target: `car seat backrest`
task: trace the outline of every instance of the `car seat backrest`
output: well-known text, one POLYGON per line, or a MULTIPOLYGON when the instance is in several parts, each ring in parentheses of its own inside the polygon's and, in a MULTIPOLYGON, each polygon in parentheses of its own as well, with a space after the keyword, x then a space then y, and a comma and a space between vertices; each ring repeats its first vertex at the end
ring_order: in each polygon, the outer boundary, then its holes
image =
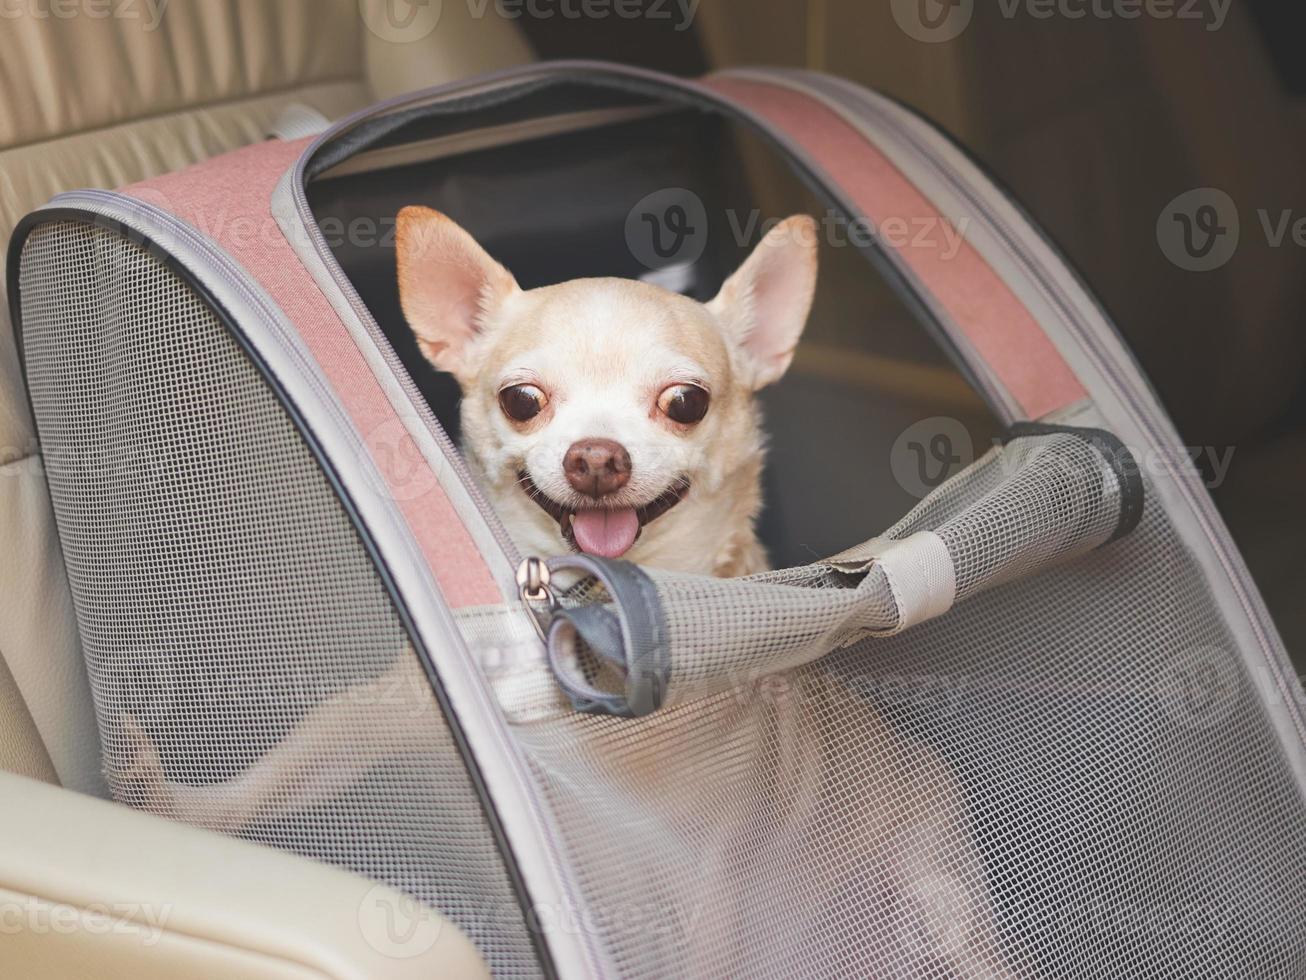
MULTIPOLYGON (((24 5, 6 14, 0 28, 0 242, 7 242, 17 220, 61 191, 89 186, 114 187, 168 172, 265 137, 289 105, 303 104, 332 119, 401 91, 531 59, 530 52, 514 23, 461 4, 413 5, 418 20, 404 21, 386 0, 116 0, 110 3, 24 5)), ((4 283, 0 283, 0 627, 0 766, 85 791, 104 793, 93 713, 77 638, 75 619, 9 322, 4 283)))

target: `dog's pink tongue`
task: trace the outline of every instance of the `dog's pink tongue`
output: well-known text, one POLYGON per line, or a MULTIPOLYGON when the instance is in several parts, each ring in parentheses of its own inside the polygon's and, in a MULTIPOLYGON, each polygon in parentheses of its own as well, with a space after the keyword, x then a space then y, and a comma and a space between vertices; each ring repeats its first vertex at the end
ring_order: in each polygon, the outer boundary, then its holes
POLYGON ((608 510, 604 509, 589 509, 579 511, 575 514, 572 529, 576 544, 584 553, 607 558, 619 558, 634 544, 639 531, 639 521, 635 509, 608 510))

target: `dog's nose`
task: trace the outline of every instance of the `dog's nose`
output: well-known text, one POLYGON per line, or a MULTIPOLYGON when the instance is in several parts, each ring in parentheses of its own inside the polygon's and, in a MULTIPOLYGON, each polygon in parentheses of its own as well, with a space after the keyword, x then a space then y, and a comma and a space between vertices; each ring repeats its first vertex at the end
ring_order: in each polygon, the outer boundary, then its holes
POLYGON ((596 499, 620 489, 629 481, 631 470, 631 460, 628 452, 621 444, 609 439, 592 438, 573 443, 564 456, 563 467, 567 480, 574 489, 581 493, 596 499))

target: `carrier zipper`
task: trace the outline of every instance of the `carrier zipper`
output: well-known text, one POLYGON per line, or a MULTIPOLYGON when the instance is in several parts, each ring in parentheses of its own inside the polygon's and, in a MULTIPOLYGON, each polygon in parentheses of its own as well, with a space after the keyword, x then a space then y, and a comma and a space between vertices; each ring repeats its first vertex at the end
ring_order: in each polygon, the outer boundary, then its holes
MULTIPOLYGON (((347 300, 381 356, 461 483, 501 551, 514 578, 524 562, 498 514, 489 503, 458 449, 432 411, 368 309, 326 245, 308 203, 302 182, 297 177, 302 172, 297 164, 289 182, 295 208, 304 233, 336 287, 347 300)), ((482 710, 480 717, 493 720, 490 727, 500 753, 520 786, 532 786, 535 781, 518 754, 518 748, 502 728, 499 704, 482 684, 476 684, 474 693, 482 710)), ((526 806, 537 828, 548 827, 548 864, 555 879, 567 880, 569 876, 559 856, 561 844, 551 826, 550 814, 536 802, 533 794, 526 791, 526 806)), ((533 929, 528 930, 537 945, 546 976, 556 976, 555 955, 550 939, 533 929)), ((594 964, 604 957, 590 941, 580 943, 590 976, 601 976, 605 972, 594 964)), ((538 634, 542 625, 534 611, 527 605, 523 610, 538 634)), ((498 809, 492 793, 486 793, 486 804, 492 810, 498 809)), ((579 886, 568 883, 569 895, 582 895, 579 886)), ((523 891, 529 899, 529 889, 524 886, 523 891)))
POLYGON ((125 194, 90 189, 56 196, 51 205, 80 207, 110 217, 124 211, 163 226, 165 232, 202 254, 226 285, 238 292, 245 301, 260 311, 267 326, 276 332, 280 348, 294 361, 299 372, 321 398, 322 404, 357 453, 363 454, 368 451, 338 404, 336 394, 322 378, 316 365, 311 362, 302 348, 298 336, 287 336, 277 314, 258 293, 249 289, 242 274, 230 257, 209 239, 169 212, 147 205, 125 194))
POLYGON ((299 181, 291 181, 295 208, 308 238, 337 288, 345 298, 412 407, 459 480, 500 548, 510 571, 520 566, 521 556, 498 514, 490 503, 459 449, 435 415, 375 318, 322 239, 315 219, 299 181))
MULTIPOLYGON (((369 452, 338 404, 337 396, 302 349, 299 337, 287 337, 276 314, 257 293, 250 290, 234 263, 224 251, 190 225, 168 212, 145 205, 128 195, 91 189, 56 196, 52 204, 84 205, 88 201, 93 202, 92 210, 108 215, 117 210, 125 210, 164 225, 168 233, 204 254, 227 285, 237 290, 244 299, 264 314, 264 319, 279 335, 280 346, 288 353, 340 427, 348 436, 356 452, 363 454, 369 452)), ((520 565, 520 558, 500 520, 487 501, 457 449, 434 415, 382 334, 377 342, 388 365, 394 369, 406 392, 422 412, 421 416, 456 473, 466 486, 469 495, 486 520, 512 569, 520 565)), ((374 320, 369 314, 364 321, 371 335, 381 334, 374 320)), ((358 310, 362 302, 349 284, 350 301, 358 310)), ((334 264, 327 266, 334 272, 334 264)))
MULTIPOLYGON (((473 100, 487 88, 484 80, 473 80, 467 84, 450 83, 446 97, 433 99, 425 93, 399 95, 353 114, 319 136, 292 169, 289 184, 294 205, 303 233, 312 246, 327 273, 358 319, 381 357, 456 476, 500 549, 510 575, 515 575, 523 557, 459 449, 432 410, 370 310, 363 302, 326 243, 307 200, 303 162, 351 123, 408 105, 422 103, 450 105, 465 100, 473 100)), ((489 91, 513 87, 514 82, 541 81, 557 73, 549 66, 537 64, 522 68, 505 70, 491 80, 489 91)))

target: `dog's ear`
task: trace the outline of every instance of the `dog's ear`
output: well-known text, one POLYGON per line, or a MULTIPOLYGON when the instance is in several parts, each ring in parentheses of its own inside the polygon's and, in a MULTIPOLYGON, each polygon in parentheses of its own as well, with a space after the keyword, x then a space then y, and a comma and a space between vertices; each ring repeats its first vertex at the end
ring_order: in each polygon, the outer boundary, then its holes
POLYGON ((755 390, 777 381, 788 368, 810 311, 816 286, 818 242, 816 221, 808 215, 795 215, 786 219, 770 230, 737 271, 726 280, 717 296, 707 306, 722 322, 728 333, 743 350, 753 371, 751 386, 755 390))
POLYGON ((481 331, 486 319, 519 287, 511 274, 501 265, 491 258, 463 228, 441 213, 425 207, 409 206, 398 212, 396 228, 396 253, 401 307, 425 357, 437 367, 461 379, 466 345, 481 331))

